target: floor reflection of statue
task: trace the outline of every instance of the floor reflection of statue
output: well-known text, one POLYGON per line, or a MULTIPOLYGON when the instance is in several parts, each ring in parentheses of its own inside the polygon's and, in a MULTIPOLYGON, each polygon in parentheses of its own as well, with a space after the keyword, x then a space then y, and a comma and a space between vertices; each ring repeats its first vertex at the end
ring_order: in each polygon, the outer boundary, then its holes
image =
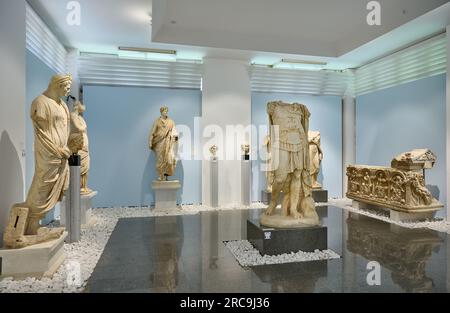
POLYGON ((267 107, 270 123, 271 162, 273 175, 272 194, 270 203, 265 213, 266 217, 261 217, 261 224, 268 226, 277 227, 277 225, 271 224, 272 220, 267 216, 273 215, 276 207, 279 194, 282 190, 284 193, 282 204, 282 215, 286 218, 282 225, 289 223, 289 218, 295 223, 300 221, 304 224, 318 225, 319 221, 312 195, 312 184, 310 172, 310 161, 308 137, 309 120, 310 114, 305 105, 295 103, 291 104, 280 102, 270 102, 267 107))
POLYGON ((318 181, 318 176, 320 172, 321 161, 323 160, 323 152, 321 148, 321 136, 320 132, 316 131, 309 131, 308 136, 309 145, 310 161, 310 171, 312 182, 312 189, 321 189, 322 185, 318 181))
POLYGON ((10 218, 4 237, 5 246, 9 248, 19 248, 58 238, 62 235, 65 228, 51 229, 40 226, 40 221, 53 209, 57 202, 62 200, 64 193, 68 189, 69 173, 68 159, 71 153, 67 145, 70 131, 70 117, 68 108, 61 98, 67 97, 70 91, 72 80, 71 75, 54 75, 51 80, 48 89, 34 100, 31 107, 31 115, 34 131, 34 144, 35 170, 32 182, 25 203, 14 205, 11 211, 10 218))
POLYGON ((179 283, 178 261, 181 254, 181 249, 182 243, 179 226, 180 217, 156 217, 153 226, 154 227, 152 236, 153 254, 153 262, 154 268, 152 276, 153 290, 159 292, 175 292, 179 283))
POLYGON ((424 229, 413 229, 399 228, 397 232, 390 229, 391 225, 387 223, 359 215, 350 214, 347 220, 348 234, 347 245, 350 252, 363 256, 365 259, 378 262, 384 267, 391 271, 392 280, 404 290, 410 292, 429 292, 433 290, 434 285, 432 279, 427 276, 426 270, 426 266, 433 253, 433 250, 438 249, 443 241, 437 232, 424 229))
POLYGON ((87 187, 87 182, 89 169, 90 165, 89 146, 88 138, 87 133, 87 125, 82 115, 85 111, 85 107, 80 101, 76 101, 74 105, 74 109, 70 116, 71 118, 71 133, 69 139, 69 147, 72 153, 76 153, 80 155, 81 161, 80 173, 81 177, 81 194, 88 194, 93 191, 87 187))
POLYGON ((155 152, 156 156, 156 166, 160 182, 166 180, 168 176, 173 176, 174 174, 177 162, 175 155, 174 149, 178 139, 178 135, 176 130, 174 121, 168 117, 168 108, 163 106, 160 110, 162 116, 154 122, 149 138, 149 148, 155 152))

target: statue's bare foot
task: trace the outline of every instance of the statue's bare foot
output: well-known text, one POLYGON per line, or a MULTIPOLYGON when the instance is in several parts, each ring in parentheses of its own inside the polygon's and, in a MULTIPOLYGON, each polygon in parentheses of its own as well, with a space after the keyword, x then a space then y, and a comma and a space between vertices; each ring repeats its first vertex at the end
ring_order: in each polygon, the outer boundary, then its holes
POLYGON ((61 227, 57 228, 52 228, 42 227, 38 229, 37 235, 39 239, 37 239, 41 242, 59 238, 64 233, 65 229, 66 228, 61 227))
POLYGON ((299 212, 295 211, 297 212, 292 212, 291 214, 294 219, 302 219, 302 216, 299 212))

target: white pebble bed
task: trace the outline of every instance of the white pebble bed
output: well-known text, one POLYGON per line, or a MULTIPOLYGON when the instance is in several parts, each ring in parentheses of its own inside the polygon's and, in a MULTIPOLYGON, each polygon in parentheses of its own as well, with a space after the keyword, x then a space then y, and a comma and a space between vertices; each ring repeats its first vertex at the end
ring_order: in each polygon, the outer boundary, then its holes
POLYGON ((450 234, 450 224, 447 220, 439 219, 425 221, 413 222, 407 222, 395 221, 386 216, 379 213, 372 212, 365 210, 359 209, 352 207, 352 199, 342 198, 344 199, 332 199, 328 202, 328 206, 329 205, 335 206, 348 211, 363 215, 386 222, 410 229, 417 229, 424 228, 450 234))
POLYGON ((314 252, 305 252, 301 251, 277 255, 266 255, 262 256, 258 250, 247 240, 239 240, 237 241, 229 241, 225 243, 226 247, 230 250, 241 266, 245 267, 249 267, 263 265, 278 264, 302 262, 324 260, 339 259, 340 255, 330 249, 321 251, 316 249, 314 252))
POLYGON ((62 265, 52 278, 45 278, 41 279, 29 278, 22 280, 17 280, 7 277, 0 280, 0 293, 79 293, 84 291, 88 280, 92 273, 117 223, 120 218, 128 218, 162 216, 194 215, 204 211, 221 211, 241 209, 257 209, 264 208, 265 204, 255 203, 248 207, 230 207, 214 208, 202 205, 188 205, 168 210, 151 210, 147 207, 137 207, 105 208, 92 210, 92 216, 91 221, 88 226, 82 229, 80 242, 69 244, 65 244, 66 259, 62 265), (68 283, 68 274, 74 263, 80 265, 81 281, 79 284, 68 283))

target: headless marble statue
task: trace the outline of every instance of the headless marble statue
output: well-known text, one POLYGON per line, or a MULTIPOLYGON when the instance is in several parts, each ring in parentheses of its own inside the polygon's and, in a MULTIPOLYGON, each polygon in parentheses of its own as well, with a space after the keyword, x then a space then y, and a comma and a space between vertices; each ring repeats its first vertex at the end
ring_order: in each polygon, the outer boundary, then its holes
POLYGON ((54 75, 51 80, 48 89, 34 100, 31 107, 31 118, 33 123, 34 137, 35 173, 25 203, 15 204, 11 210, 9 220, 4 235, 4 243, 6 248, 20 248, 59 238, 64 233, 64 228, 48 228, 40 226, 40 221, 53 209, 57 202, 61 201, 69 183, 69 172, 68 159, 71 153, 67 145, 70 131, 70 120, 69 111, 66 105, 61 99, 69 94, 72 81, 71 75, 54 75))

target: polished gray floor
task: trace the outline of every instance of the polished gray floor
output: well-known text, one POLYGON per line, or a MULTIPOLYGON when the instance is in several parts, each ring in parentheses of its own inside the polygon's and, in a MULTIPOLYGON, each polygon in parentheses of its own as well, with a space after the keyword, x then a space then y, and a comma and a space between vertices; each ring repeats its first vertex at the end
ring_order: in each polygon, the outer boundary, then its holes
POLYGON ((328 227, 328 246, 343 257, 335 260, 260 266, 248 268, 242 268, 224 245, 222 241, 246 239, 247 219, 258 217, 260 210, 207 212, 192 216, 120 219, 88 283, 86 292, 217 292, 230 293, 253 292, 448 292, 447 235, 430 230, 420 229, 412 230, 399 227, 363 216, 352 214, 335 207, 320 207, 318 211, 324 225, 328 227), (367 264, 373 260, 381 265, 380 285, 369 285, 366 278, 376 278, 367 264))

